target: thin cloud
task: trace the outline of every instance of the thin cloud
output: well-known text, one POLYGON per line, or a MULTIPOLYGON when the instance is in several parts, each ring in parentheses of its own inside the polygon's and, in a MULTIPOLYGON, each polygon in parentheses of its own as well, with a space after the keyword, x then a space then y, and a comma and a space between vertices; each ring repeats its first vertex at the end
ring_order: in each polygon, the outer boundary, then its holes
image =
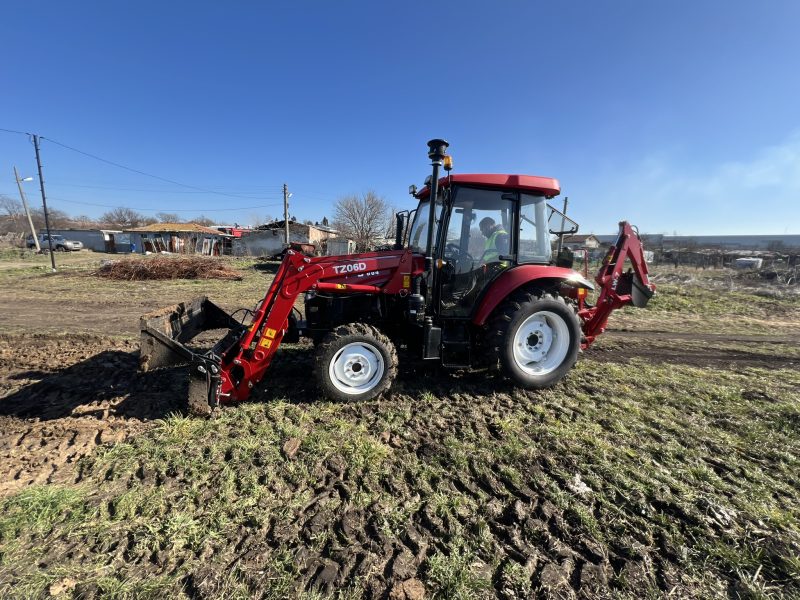
POLYGON ((675 159, 646 159, 630 172, 634 174, 627 179, 624 189, 632 191, 641 206, 630 205, 642 230, 653 232, 676 232, 687 235, 748 233, 769 234, 800 233, 800 131, 789 136, 783 143, 762 148, 749 159, 726 162, 710 168, 706 175, 688 177, 675 159))

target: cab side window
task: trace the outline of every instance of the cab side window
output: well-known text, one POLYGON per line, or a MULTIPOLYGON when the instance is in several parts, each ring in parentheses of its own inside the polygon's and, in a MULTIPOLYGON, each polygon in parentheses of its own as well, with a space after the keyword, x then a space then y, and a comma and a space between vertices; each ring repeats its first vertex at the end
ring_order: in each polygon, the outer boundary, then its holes
POLYGON ((518 263, 549 263, 551 255, 551 246, 547 222, 547 208, 546 199, 542 196, 535 196, 527 194, 521 194, 519 236, 518 263))

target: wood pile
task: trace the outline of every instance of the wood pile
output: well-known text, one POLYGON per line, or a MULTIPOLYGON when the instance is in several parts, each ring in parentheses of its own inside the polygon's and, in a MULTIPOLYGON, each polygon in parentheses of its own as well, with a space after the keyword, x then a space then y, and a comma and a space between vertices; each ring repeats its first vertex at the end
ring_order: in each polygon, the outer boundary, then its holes
POLYGON ((241 280, 242 276, 239 272, 222 262, 214 259, 199 257, 172 257, 159 256, 151 258, 111 261, 101 266, 93 275, 111 279, 136 281, 141 280, 191 279, 208 279, 241 280))

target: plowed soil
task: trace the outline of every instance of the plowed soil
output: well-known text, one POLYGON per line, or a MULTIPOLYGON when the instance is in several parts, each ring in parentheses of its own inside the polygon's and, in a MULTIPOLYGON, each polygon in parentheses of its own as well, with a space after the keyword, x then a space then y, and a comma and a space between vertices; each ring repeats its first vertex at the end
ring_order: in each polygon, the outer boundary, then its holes
POLYGON ((138 362, 136 344, 130 341, 77 334, 41 335, 0 336, 0 488, 0 494, 11 492, 34 483, 53 483, 75 480, 74 467, 78 459, 92 452, 98 445, 117 442, 144 430, 153 419, 181 410, 175 391, 161 374, 145 382, 137 372, 138 362))
MULTIPOLYGON (((11 492, 33 483, 65 482, 75 477, 74 466, 78 459, 92 452, 97 445, 121 441, 146 429, 152 421, 185 409, 179 397, 184 387, 179 370, 143 375, 138 373, 138 348, 135 341, 77 334, 47 335, 24 335, 0 335, 0 494, 11 492)), ((756 348, 766 343, 763 338, 732 335, 682 334, 641 331, 607 332, 603 339, 582 355, 581 360, 627 364, 632 360, 679 364, 723 369, 751 367, 800 369, 800 354, 797 340, 772 338, 769 342, 776 354, 761 353, 756 348), (785 345, 796 354, 780 354, 785 345)), ((286 377, 305 379, 302 369, 286 377)), ((309 365, 312 359, 312 349, 306 348, 309 365)))
POLYGON ((797 487, 790 474, 796 466, 799 382, 788 375, 800 367, 797 337, 781 334, 664 332, 655 327, 658 317, 605 335, 580 358, 577 370, 552 391, 525 393, 483 373, 414 372, 404 367, 390 393, 375 402, 342 405, 323 402, 309 377, 311 345, 288 345, 249 404, 227 409, 211 421, 184 417, 185 377, 181 369, 139 375, 134 316, 153 308, 155 299, 120 310, 121 302, 70 311, 68 302, 50 320, 51 332, 23 333, 21 325, 34 308, 4 300, 10 326, 0 336, 0 493, 11 516, 61 502, 43 527, 0 522, 0 591, 18 597, 295 597, 300 595, 404 599, 493 597, 508 598, 707 597, 792 596, 800 590, 797 487), (781 437, 752 448, 757 431, 740 433, 750 419, 781 437), (78 313, 103 331, 90 336, 78 313), (27 494, 42 494, 46 504, 31 504, 27 494), (781 371, 783 382, 769 382, 766 373, 781 371), (723 398, 738 408, 727 416, 723 398))

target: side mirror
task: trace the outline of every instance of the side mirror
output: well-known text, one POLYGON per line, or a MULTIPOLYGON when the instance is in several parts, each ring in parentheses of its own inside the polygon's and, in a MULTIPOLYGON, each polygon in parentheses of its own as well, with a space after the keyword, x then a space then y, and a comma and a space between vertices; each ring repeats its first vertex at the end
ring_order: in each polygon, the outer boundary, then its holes
POLYGON ((407 211, 401 211, 396 214, 396 232, 394 249, 398 250, 403 248, 403 244, 405 236, 405 228, 411 214, 407 211))

